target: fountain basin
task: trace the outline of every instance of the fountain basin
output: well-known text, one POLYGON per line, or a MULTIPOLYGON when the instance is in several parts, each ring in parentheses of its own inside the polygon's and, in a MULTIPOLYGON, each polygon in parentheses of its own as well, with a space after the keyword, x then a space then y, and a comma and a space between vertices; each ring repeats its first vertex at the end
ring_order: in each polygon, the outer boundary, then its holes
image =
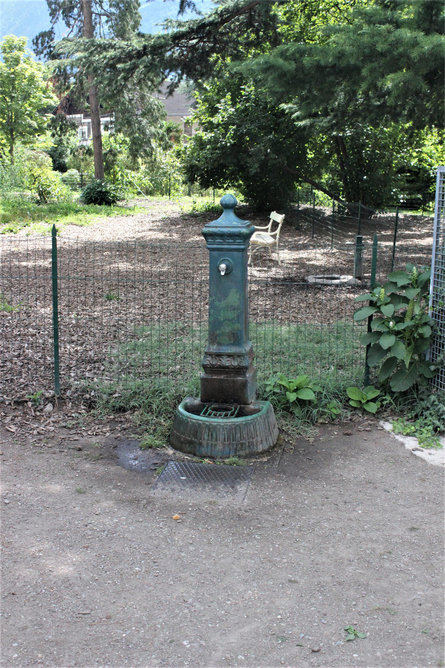
POLYGON ((175 449, 199 456, 214 458, 225 458, 234 456, 245 457, 257 454, 268 450, 276 443, 278 436, 278 430, 272 405, 266 401, 255 401, 251 404, 237 406, 233 404, 206 404, 195 398, 187 397, 181 403, 177 409, 170 437, 170 443, 175 449))

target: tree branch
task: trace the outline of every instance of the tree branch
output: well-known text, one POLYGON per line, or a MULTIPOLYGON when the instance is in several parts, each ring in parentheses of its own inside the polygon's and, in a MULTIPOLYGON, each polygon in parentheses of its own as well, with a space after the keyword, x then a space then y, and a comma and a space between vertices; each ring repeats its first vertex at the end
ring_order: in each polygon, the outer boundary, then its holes
POLYGON ((283 169, 305 183, 307 183, 328 196, 335 201, 344 205, 348 203, 341 199, 337 194, 332 191, 328 189, 320 183, 309 177, 305 175, 300 171, 289 167, 285 164, 283 164, 283 169))

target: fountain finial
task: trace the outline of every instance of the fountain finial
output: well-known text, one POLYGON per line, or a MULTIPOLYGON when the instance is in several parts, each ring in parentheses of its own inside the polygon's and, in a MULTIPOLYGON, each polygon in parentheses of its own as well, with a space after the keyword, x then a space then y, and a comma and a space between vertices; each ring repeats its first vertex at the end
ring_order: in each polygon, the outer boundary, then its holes
POLYGON ((231 194, 226 194, 221 198, 220 202, 221 206, 224 210, 231 209, 233 210, 236 206, 238 204, 237 200, 235 196, 231 194))

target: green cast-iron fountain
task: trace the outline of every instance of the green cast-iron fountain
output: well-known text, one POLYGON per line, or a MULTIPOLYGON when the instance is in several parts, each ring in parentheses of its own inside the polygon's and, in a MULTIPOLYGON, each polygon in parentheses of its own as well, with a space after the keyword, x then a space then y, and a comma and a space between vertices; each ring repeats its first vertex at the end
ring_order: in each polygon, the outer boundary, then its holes
POLYGON ((178 450, 200 456, 219 458, 235 456, 248 456, 270 449, 277 441, 278 431, 272 406, 269 402, 256 400, 256 374, 253 364, 253 349, 248 337, 248 309, 247 254, 250 238, 255 228, 249 222, 239 219, 234 212, 237 201, 233 195, 225 195, 221 200, 223 212, 219 219, 206 225, 203 230, 209 252, 209 334, 202 364, 204 372, 201 376, 201 389, 200 398, 185 398, 177 409, 170 438, 171 445, 178 450))

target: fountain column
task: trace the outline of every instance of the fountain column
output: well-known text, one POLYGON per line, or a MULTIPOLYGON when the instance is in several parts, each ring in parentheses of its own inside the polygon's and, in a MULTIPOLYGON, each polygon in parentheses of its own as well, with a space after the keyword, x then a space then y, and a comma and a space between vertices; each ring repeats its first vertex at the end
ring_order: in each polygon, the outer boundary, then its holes
POLYGON ((233 211, 238 201, 231 195, 225 195, 221 200, 223 212, 219 219, 206 225, 203 230, 209 252, 209 334, 202 364, 204 372, 201 376, 201 389, 200 398, 186 397, 177 408, 170 436, 170 443, 176 449, 199 456, 220 458, 236 456, 249 456, 269 449, 277 442, 278 430, 272 406, 269 402, 256 400, 256 373, 253 367, 253 351, 248 335, 248 305, 247 256, 249 241, 255 229, 251 224, 238 218, 233 211))
POLYGON ((233 213, 238 200, 232 195, 226 195, 220 200, 224 211, 219 219, 206 225, 203 230, 209 252, 209 317, 208 342, 202 364, 204 372, 201 378, 201 402, 211 402, 230 403, 245 405, 252 403, 255 397, 256 387, 256 373, 253 367, 253 349, 248 337, 248 307, 247 252, 250 238, 256 228, 248 222, 240 219, 233 213))

